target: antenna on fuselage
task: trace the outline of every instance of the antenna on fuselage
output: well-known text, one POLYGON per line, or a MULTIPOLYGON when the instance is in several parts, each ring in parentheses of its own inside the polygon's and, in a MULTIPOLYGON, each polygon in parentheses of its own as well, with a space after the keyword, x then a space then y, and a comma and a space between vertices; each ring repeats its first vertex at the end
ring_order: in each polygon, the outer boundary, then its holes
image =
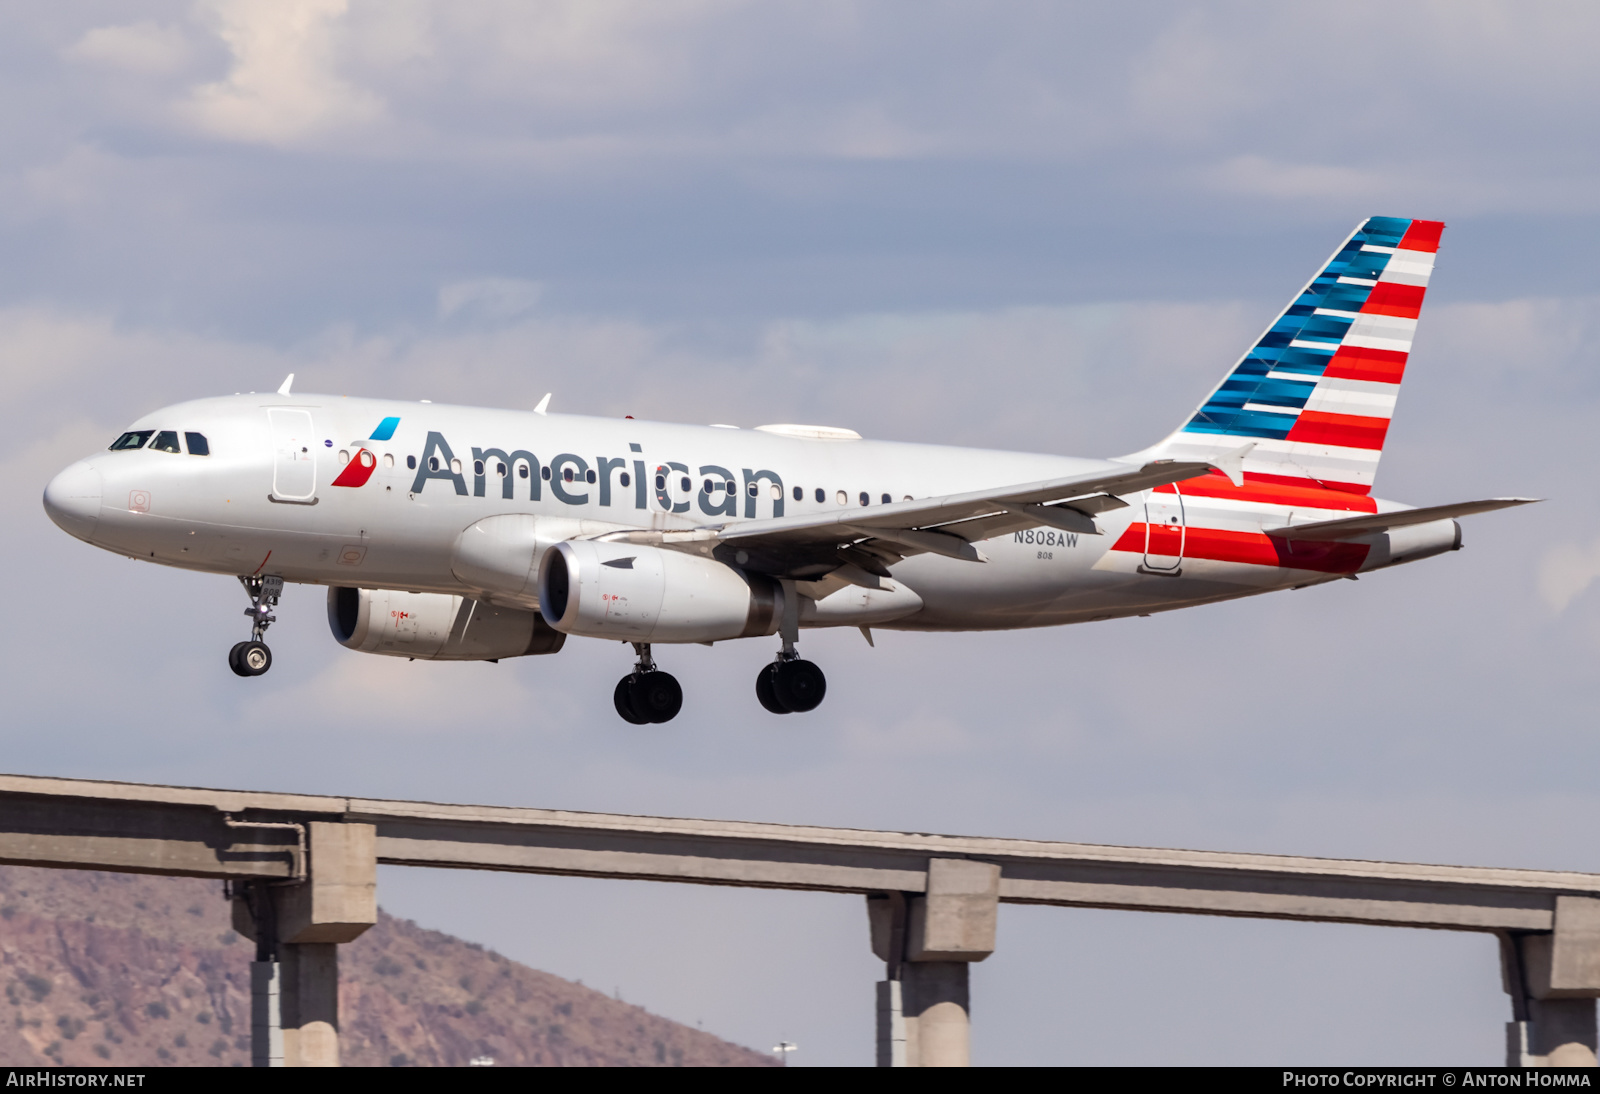
POLYGON ((291 388, 295 377, 295 373, 290 373, 278 390, 277 393, 282 396, 289 396, 291 393, 291 388))
POLYGON ((546 414, 553 393, 546 393, 534 409, 534 412, 542 415, 546 414))

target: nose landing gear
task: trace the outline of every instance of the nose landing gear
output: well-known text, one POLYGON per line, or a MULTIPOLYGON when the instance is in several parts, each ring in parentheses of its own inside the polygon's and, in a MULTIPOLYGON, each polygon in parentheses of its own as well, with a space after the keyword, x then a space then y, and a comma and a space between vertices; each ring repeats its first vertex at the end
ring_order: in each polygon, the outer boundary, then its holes
POLYGON ((251 606, 243 613, 253 619, 250 640, 234 644, 228 655, 229 666, 236 675, 243 677, 261 676, 270 669, 272 661, 271 650, 262 640, 267 627, 276 619, 271 609, 277 605, 283 589, 283 578, 275 576, 260 577, 240 576, 240 580, 251 600, 251 606))
POLYGON ((618 713, 624 720, 636 725, 668 722, 680 712, 683 699, 682 689, 675 677, 656 668, 649 643, 633 643, 638 659, 633 673, 621 679, 614 690, 614 705, 618 713))

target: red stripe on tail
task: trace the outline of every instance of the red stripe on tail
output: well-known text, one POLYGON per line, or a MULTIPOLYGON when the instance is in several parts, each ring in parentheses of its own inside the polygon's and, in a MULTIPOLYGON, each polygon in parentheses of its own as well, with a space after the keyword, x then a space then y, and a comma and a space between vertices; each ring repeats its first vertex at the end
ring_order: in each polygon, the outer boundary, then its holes
POLYGON ((1286 438, 1290 442, 1340 446, 1381 451, 1390 422, 1389 419, 1311 411, 1302 411, 1286 438))
POLYGON ((1419 220, 1413 220, 1397 249, 1436 253, 1439 247, 1441 234, 1445 226, 1444 222, 1419 220))
MULTIPOLYGON (((1325 573, 1353 573, 1364 563, 1370 550, 1367 543, 1292 541, 1261 534, 1191 526, 1184 535, 1181 547, 1184 558, 1190 559, 1286 568, 1325 573)), ((1135 521, 1119 538, 1111 550, 1143 555, 1146 549, 1147 525, 1135 521)), ((1148 530, 1150 551, 1175 557, 1180 551, 1179 534, 1174 530, 1157 526, 1148 530)))
POLYGON ((1408 355, 1404 352, 1342 345, 1331 358, 1322 376, 1328 379, 1346 379, 1399 384, 1403 377, 1408 355))
POLYGON ((1263 476, 1247 472, 1243 486, 1236 487, 1221 473, 1211 472, 1203 476, 1183 481, 1176 490, 1170 485, 1155 488, 1155 492, 1170 494, 1178 492, 1187 497, 1204 497, 1284 506, 1290 508, 1306 508, 1365 513, 1376 513, 1376 502, 1371 498, 1344 490, 1325 488, 1308 479, 1286 480, 1276 476, 1263 476))
POLYGON ((1360 311, 1366 314, 1378 314, 1413 319, 1418 318, 1425 293, 1425 287, 1380 281, 1371 291, 1367 301, 1360 311))

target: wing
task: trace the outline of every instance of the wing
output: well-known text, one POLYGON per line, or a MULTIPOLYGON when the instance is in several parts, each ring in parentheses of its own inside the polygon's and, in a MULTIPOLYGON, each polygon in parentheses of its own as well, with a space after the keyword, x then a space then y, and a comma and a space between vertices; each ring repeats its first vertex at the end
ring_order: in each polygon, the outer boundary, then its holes
POLYGON ((1358 538, 1383 532, 1392 528, 1431 522, 1532 503, 1543 499, 1513 498, 1490 499, 1331 520, 1306 524, 1264 529, 1267 535, 1279 538, 1333 541, 1358 538))
POLYGON ((1236 458, 1213 462, 1158 460, 1136 467, 1129 465, 1082 475, 860 509, 844 509, 823 514, 738 522, 715 531, 720 553, 741 553, 739 564, 763 572, 799 578, 817 578, 849 563, 867 574, 887 576, 887 566, 909 555, 927 552, 978 562, 987 561, 973 542, 1042 524, 1085 534, 1101 534, 1093 518, 1096 513, 1127 506, 1118 496, 1190 479, 1217 470, 1237 479, 1236 458))

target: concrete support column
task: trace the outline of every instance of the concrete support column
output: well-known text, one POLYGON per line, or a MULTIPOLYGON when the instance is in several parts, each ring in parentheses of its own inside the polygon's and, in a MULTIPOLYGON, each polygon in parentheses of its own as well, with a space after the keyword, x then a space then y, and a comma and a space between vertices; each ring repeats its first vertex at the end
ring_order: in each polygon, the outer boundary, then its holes
POLYGON ((236 886, 233 913, 234 928, 257 943, 257 961, 252 964, 252 1060, 255 1066, 339 1066, 338 943, 352 941, 376 922, 376 839, 373 825, 314 821, 306 824, 307 860, 304 879, 289 883, 256 881, 236 886))
POLYGON ((279 963, 275 960, 260 960, 251 962, 251 1035, 253 1067, 280 1067, 284 1065, 284 1054, 281 1015, 281 988, 279 963))
POLYGON ((1597 1066, 1600 1033, 1597 1029, 1596 998, 1600 996, 1600 899, 1572 896, 1557 896, 1553 932, 1501 936, 1503 986, 1512 999, 1513 1019, 1507 1026, 1507 1065, 1514 1067, 1563 1066, 1597 1066))
POLYGON ((300 1067, 339 1067, 338 962, 336 945, 331 943, 285 944, 280 950, 283 1066, 300 1067))
POLYGON ((1000 868, 993 864, 955 859, 930 860, 925 893, 889 893, 867 897, 874 953, 886 962, 886 979, 878 985, 878 1066, 968 1066, 970 1062, 970 964, 991 955, 995 946, 1000 868))
POLYGON ((963 961, 908 963, 904 968, 903 986, 905 1002, 906 1055, 918 1067, 970 1067, 970 1019, 969 964, 963 961))

